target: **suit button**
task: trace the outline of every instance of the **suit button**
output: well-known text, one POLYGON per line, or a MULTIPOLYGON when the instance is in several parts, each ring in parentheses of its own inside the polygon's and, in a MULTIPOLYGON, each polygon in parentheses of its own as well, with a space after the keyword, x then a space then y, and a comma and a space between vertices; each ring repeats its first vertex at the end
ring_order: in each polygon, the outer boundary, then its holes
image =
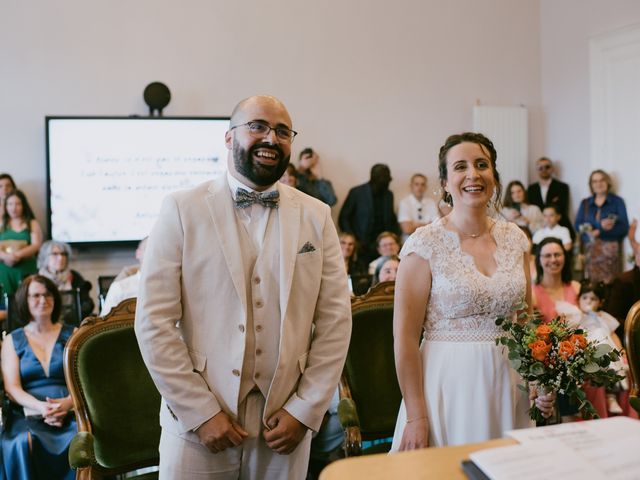
POLYGON ((262 300, 258 300, 255 302, 255 306, 258 308, 261 308, 263 306, 263 302, 262 300))
POLYGON ((257 275, 254 279, 254 283, 256 284, 260 284, 261 280, 262 279, 258 276, 257 275))
POLYGON ((260 373, 258 372, 256 372, 254 376, 255 376, 256 379, 260 378, 260 373))
POLYGON ((238 327, 240 331, 240 332, 244 332, 245 330, 245 329, 244 325, 240 324, 238 327))
POLYGON ((262 351, 259 347, 258 350, 257 348, 255 352, 256 354, 257 355, 261 355, 262 353, 262 351))
POLYGON ((232 372, 233 375, 237 377, 240 376, 240 371, 237 369, 233 369, 232 372))
POLYGON ((263 328, 261 325, 257 325, 255 328, 256 332, 261 332, 263 328))

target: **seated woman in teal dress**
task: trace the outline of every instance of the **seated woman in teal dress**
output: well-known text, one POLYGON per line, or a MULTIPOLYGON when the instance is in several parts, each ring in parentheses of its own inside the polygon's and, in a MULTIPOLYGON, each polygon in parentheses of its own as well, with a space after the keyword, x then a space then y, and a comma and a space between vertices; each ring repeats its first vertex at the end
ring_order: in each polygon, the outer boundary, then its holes
POLYGON ((42 242, 42 231, 23 192, 19 190, 14 190, 6 197, 5 209, 0 226, 0 285, 5 293, 11 294, 15 292, 24 277, 37 272, 37 266, 36 257, 42 242))
POLYGON ((19 317, 27 325, 12 332, 4 340, 1 353, 2 371, 6 392, 12 402, 1 436, 1 445, 5 478, 22 480, 45 479, 74 479, 75 475, 68 463, 69 444, 78 429, 72 410, 73 404, 66 385, 63 370, 63 352, 65 344, 74 331, 72 327, 59 322, 61 303, 59 292, 51 280, 40 275, 31 275, 24 280, 16 293, 16 309, 19 317))

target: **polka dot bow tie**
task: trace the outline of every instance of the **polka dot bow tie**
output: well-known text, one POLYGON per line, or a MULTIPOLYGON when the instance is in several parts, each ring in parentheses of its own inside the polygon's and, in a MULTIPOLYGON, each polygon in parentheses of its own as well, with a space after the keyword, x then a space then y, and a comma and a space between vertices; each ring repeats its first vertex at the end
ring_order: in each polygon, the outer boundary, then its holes
POLYGON ((251 192, 239 187, 236 192, 235 203, 235 208, 246 208, 256 203, 268 208, 278 208, 279 197, 279 193, 276 189, 265 193, 251 192))

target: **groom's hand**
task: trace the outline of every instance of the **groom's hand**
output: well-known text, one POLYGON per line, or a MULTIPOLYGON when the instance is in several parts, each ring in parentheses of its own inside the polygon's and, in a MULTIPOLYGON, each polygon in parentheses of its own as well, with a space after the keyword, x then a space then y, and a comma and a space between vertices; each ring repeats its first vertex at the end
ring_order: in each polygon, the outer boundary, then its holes
POLYGON ((244 439, 249 435, 242 427, 225 413, 221 411, 208 420, 195 431, 199 438, 201 443, 207 447, 213 453, 217 453, 234 446, 240 445, 244 439))
POLYGON ((303 439, 308 429, 304 424, 299 421, 285 410, 281 409, 276 412, 268 419, 267 424, 270 430, 264 431, 264 436, 267 446, 279 454, 289 454, 293 452, 297 446, 303 439))

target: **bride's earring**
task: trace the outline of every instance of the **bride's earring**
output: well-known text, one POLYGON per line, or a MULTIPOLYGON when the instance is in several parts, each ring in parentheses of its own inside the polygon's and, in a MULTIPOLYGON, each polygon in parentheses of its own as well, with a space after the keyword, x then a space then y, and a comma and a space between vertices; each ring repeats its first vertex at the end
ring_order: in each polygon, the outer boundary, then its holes
POLYGON ((453 206, 453 200, 451 195, 448 191, 444 190, 443 199, 446 204, 450 206, 453 206))

